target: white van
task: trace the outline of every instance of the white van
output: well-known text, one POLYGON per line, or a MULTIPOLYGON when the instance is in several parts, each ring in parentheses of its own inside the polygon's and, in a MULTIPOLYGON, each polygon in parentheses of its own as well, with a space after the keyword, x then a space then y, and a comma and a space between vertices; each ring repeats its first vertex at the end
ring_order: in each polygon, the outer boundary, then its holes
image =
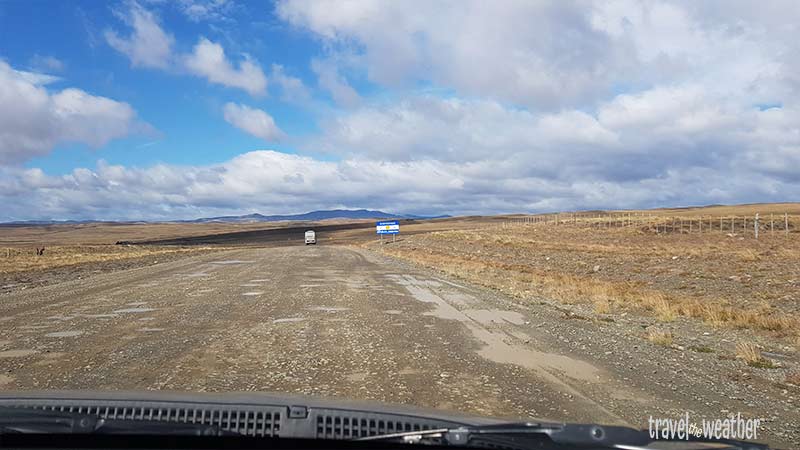
POLYGON ((307 245, 312 244, 316 244, 316 240, 315 233, 313 230, 309 230, 305 232, 305 244, 307 245))

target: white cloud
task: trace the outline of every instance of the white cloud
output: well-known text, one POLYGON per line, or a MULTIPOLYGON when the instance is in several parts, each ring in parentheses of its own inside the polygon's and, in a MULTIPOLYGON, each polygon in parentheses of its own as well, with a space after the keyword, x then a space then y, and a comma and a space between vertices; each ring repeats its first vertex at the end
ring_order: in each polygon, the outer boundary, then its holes
POLYGON ((700 169, 717 171, 720 175, 745 170, 774 172, 781 167, 796 167, 796 149, 800 147, 800 107, 776 108, 764 111, 704 93, 693 86, 654 89, 633 96, 622 94, 599 106, 596 114, 572 110, 543 114, 508 107, 491 100, 444 99, 428 96, 407 98, 397 103, 383 102, 361 107, 325 122, 321 135, 306 143, 306 149, 383 161, 411 161, 432 160, 481 166, 504 166, 500 179, 517 175, 566 180, 594 180, 617 183, 667 176, 672 171, 700 169))
POLYGON ((66 218, 122 219, 148 220, 186 218, 250 212, 275 213, 295 213, 334 207, 352 208, 363 207, 399 212, 433 214, 439 213, 472 214, 504 212, 562 210, 574 208, 612 207, 632 208, 682 204, 691 198, 691 203, 725 203, 735 201, 777 201, 800 196, 800 184, 758 172, 736 171, 734 176, 706 168, 671 170, 659 176, 619 181, 588 179, 550 179, 515 169, 515 161, 490 161, 484 164, 434 161, 382 162, 355 158, 334 162, 269 151, 253 151, 217 165, 207 166, 156 165, 146 168, 130 168, 99 162, 95 169, 78 168, 63 176, 50 176, 37 169, 0 168, 0 220, 66 218))
POLYGON ((480 161, 490 159, 502 161, 519 153, 543 156, 558 149, 561 154, 579 154, 587 149, 614 146, 618 140, 616 134, 602 126, 595 118, 585 113, 572 111, 548 115, 537 115, 525 110, 508 108, 497 102, 488 100, 441 99, 430 95, 405 99, 397 103, 371 105, 362 107, 324 123, 324 133, 310 146, 334 153, 348 153, 381 160, 408 160, 431 159, 447 161, 480 161))
POLYGON ((117 15, 132 29, 128 37, 121 37, 116 31, 109 29, 104 32, 106 40, 111 47, 127 56, 130 60, 132 66, 165 69, 171 64, 172 48, 174 41, 174 37, 162 29, 155 15, 150 11, 145 9, 135 2, 131 2, 128 12, 118 12, 117 15))
POLYGON ((329 61, 324 61, 314 59, 311 66, 318 78, 318 83, 321 88, 329 92, 334 101, 339 105, 345 107, 353 107, 358 105, 361 101, 359 94, 352 88, 344 77, 342 77, 335 65, 329 61))
POLYGON ((270 82, 281 88, 281 98, 285 101, 296 103, 301 103, 308 102, 311 98, 311 94, 309 90, 305 85, 301 79, 288 75, 282 65, 276 64, 272 64, 272 71, 270 77, 270 82))
POLYGON ((4 62, 0 60, 0 165, 17 163, 49 153, 56 145, 69 142, 85 143, 93 147, 101 147, 111 140, 128 135, 135 127, 135 112, 128 104, 103 97, 91 95, 79 89, 69 88, 56 92, 49 92, 43 85, 50 81, 45 76, 33 76, 28 72, 16 71, 4 62))
POLYGON ((34 70, 48 72, 52 71, 57 72, 63 71, 66 65, 60 60, 54 56, 34 54, 34 55, 30 60, 30 65, 34 70))
POLYGON ((230 102, 224 105, 223 111, 225 120, 232 125, 252 135, 267 141, 276 141, 285 137, 285 133, 276 125, 274 119, 268 114, 262 110, 248 107, 248 106, 230 102))
POLYGON ((226 0, 181 0, 177 3, 183 14, 187 16, 192 22, 211 21, 224 21, 228 20, 228 14, 234 5, 232 1, 226 0))
POLYGON ((267 79, 259 65, 246 54, 236 68, 228 60, 221 45, 201 37, 194 47, 192 53, 184 56, 184 65, 193 74, 207 78, 211 82, 231 87, 243 89, 251 95, 258 96, 266 94, 267 79))
POLYGON ((459 95, 485 97, 538 110, 590 106, 624 91, 661 84, 701 83, 706 89, 733 94, 756 102, 787 93, 796 77, 800 12, 792 0, 776 2, 769 9, 750 2, 710 1, 706 2, 625 0, 591 3, 567 0, 487 2, 479 0, 457 0, 441 2, 413 2, 284 0, 276 6, 279 17, 318 36, 329 51, 346 62, 349 69, 359 68, 371 81, 387 87, 412 86, 421 81, 456 91, 459 95))

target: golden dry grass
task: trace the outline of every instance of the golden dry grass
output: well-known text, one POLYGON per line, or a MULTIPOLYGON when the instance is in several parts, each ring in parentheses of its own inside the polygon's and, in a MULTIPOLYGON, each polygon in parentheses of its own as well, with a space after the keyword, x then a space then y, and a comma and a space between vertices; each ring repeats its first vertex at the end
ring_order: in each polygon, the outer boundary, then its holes
POLYGON ((86 245, 82 246, 60 246, 46 247, 43 255, 37 256, 33 248, 0 248, 0 274, 5 274, 35 270, 41 270, 90 263, 119 260, 166 254, 187 253, 210 250, 210 247, 191 247, 187 248, 177 247, 141 246, 93 245, 86 245))
MULTIPOLYGON (((800 346, 800 319, 796 313, 800 290, 800 232, 768 234, 758 240, 717 230, 691 233, 655 233, 650 229, 637 226, 597 229, 585 224, 527 223, 500 222, 477 224, 470 228, 439 231, 403 238, 403 242, 382 246, 382 251, 524 299, 540 296, 570 304, 583 303, 591 305, 595 313, 603 315, 632 310, 651 315, 661 322, 670 322, 682 317, 697 319, 715 327, 745 328, 765 332, 800 346)), ((799 204, 781 204, 772 208, 786 208, 792 213, 800 210, 799 204)), ((741 214, 745 207, 728 207, 725 211, 741 214)))
POLYGON ((758 346, 752 343, 743 342, 736 345, 736 357, 742 360, 750 366, 761 368, 771 368, 775 367, 771 361, 763 357, 758 346))
POLYGON ((674 339, 672 334, 670 331, 652 330, 647 334, 647 339, 651 342, 657 345, 668 347, 672 346, 674 339))

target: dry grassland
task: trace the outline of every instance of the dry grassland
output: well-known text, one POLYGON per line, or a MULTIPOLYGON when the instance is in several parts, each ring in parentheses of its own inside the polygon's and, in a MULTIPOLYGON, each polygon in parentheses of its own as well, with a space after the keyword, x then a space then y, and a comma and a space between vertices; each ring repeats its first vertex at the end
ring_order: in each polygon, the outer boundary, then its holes
MULTIPOLYGON (((703 233, 657 233, 643 223, 617 228, 598 228, 579 223, 557 225, 548 223, 484 224, 465 230, 442 231, 405 237, 402 241, 381 247, 382 251, 521 298, 547 297, 565 303, 590 303, 598 315, 611 315, 631 311, 651 315, 663 322, 671 322, 680 317, 696 318, 715 327, 745 328, 790 341, 793 345, 800 346, 800 234, 796 223, 790 224, 791 233, 766 233, 757 241, 750 236, 714 231, 703 233)), ((744 211, 729 206, 722 212, 741 215, 750 213, 751 206, 746 206, 744 211)))
POLYGON ((194 252, 211 250, 207 247, 192 247, 188 248, 174 247, 137 246, 97 245, 80 245, 76 246, 63 246, 45 247, 44 255, 36 255, 35 250, 31 248, 0 248, 0 274, 4 275, 22 272, 43 270, 89 263, 107 262, 163 255, 188 254, 194 252))

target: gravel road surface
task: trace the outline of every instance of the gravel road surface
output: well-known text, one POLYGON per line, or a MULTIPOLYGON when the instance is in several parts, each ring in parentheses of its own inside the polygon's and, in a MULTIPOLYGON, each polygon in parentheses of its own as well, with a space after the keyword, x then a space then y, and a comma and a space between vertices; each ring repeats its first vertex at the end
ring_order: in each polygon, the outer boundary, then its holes
MULTIPOLYGON (((562 313, 542 304, 522 305, 484 289, 463 284, 365 250, 341 246, 296 246, 223 251, 6 294, 0 297, 0 389, 100 389, 198 391, 266 391, 391 402, 506 417, 533 417, 570 421, 646 425, 648 416, 674 418, 686 411, 708 417, 723 417, 722 411, 742 411, 763 418, 785 406, 766 396, 768 411, 729 401, 701 384, 715 385, 714 379, 669 366, 675 355, 630 358, 624 352, 642 344, 611 325, 564 319, 562 313)), ((794 438, 785 420, 798 420, 795 414, 780 412, 780 419, 767 426, 767 441, 788 442, 794 438)))

